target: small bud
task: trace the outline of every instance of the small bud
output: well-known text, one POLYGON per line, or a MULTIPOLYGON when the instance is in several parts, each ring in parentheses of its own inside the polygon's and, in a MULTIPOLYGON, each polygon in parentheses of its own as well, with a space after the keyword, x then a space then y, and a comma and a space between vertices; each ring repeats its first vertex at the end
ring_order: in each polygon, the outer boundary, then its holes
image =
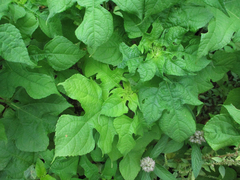
POLYGON ((144 171, 149 172, 153 171, 155 166, 155 162, 152 158, 148 157, 143 158, 140 162, 141 164, 140 165, 144 171))

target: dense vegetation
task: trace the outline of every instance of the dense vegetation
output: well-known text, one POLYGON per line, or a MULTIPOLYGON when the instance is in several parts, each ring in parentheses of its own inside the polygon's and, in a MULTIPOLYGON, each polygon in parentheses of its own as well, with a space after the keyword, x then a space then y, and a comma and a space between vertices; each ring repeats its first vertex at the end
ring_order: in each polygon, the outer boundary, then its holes
POLYGON ((240 0, 60 0, 0 0, 0 179, 18 180, 27 179, 55 180, 99 179, 132 180, 136 179, 149 180, 156 179, 171 180, 182 179, 201 180, 220 179, 231 180, 240 179, 240 145, 240 80, 240 0))

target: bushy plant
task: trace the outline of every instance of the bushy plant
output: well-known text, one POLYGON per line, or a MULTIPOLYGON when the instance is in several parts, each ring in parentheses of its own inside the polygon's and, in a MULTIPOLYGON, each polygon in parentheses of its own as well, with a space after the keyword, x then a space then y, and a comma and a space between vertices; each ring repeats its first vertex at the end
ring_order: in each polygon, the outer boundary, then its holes
POLYGON ((240 128, 240 90, 239 86, 240 62, 240 4, 238 0, 105 0, 0 0, 0 149, 0 179, 12 179, 16 180, 29 179, 51 180, 104 179, 128 180, 141 179, 147 180, 156 179, 170 180, 179 179, 221 179, 234 180, 240 176, 239 162, 240 128))

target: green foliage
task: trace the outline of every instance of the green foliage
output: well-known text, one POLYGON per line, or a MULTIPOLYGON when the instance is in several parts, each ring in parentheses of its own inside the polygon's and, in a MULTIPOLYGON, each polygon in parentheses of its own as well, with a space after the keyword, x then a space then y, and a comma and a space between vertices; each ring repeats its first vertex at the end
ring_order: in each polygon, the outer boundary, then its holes
POLYGON ((236 179, 240 177, 240 150, 240 79, 240 33, 239 29, 240 19, 240 4, 238 0, 167 0, 58 0, 0 0, 0 179, 34 179, 49 180, 106 179, 127 180, 142 179, 146 180, 155 179, 171 180, 178 179, 236 179))

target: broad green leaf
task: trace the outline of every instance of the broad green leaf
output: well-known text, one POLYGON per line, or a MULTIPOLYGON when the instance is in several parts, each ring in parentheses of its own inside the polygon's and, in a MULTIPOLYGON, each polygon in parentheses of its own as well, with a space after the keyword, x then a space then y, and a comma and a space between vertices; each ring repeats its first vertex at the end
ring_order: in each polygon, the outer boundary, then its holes
POLYGON ((165 148, 161 151, 164 153, 172 153, 177 151, 183 147, 184 146, 184 142, 180 142, 180 143, 173 140, 170 140, 165 146, 165 148))
POLYGON ((29 55, 30 59, 34 61, 35 62, 37 62, 44 59, 46 55, 45 55, 44 51, 40 49, 36 46, 32 45, 29 45, 28 48, 29 55))
POLYGON ((25 64, 31 66, 35 66, 35 65, 30 59, 27 50, 23 41, 20 33, 18 29, 14 26, 6 23, 7 24, 4 24, 0 25, 0 46, 1 56, 6 60, 12 62, 16 62, 25 64))
POLYGON ((118 166, 116 161, 112 162, 111 162, 110 158, 108 158, 105 163, 104 170, 103 168, 102 174, 104 178, 109 179, 110 179, 115 176, 118 166))
POLYGON ((224 4, 225 4, 224 0, 218 0, 214 1, 208 0, 204 0, 205 3, 210 6, 216 8, 220 10, 228 16, 229 16, 229 15, 226 9, 224 4))
POLYGON ((209 51, 213 51, 219 49, 223 47, 229 43, 234 32, 236 32, 239 28, 240 19, 238 15, 239 12, 236 7, 234 10, 233 6, 240 7, 239 3, 236 1, 232 1, 226 4, 227 11, 229 9, 231 9, 232 11, 229 10, 228 13, 230 17, 226 16, 223 12, 217 9, 213 8, 210 9, 213 13, 215 17, 210 22, 208 27, 208 31, 205 35, 204 33, 201 37, 201 40, 198 51, 198 57, 201 57, 207 55, 209 51))
POLYGON ((151 19, 149 18, 145 20, 142 23, 141 21, 138 17, 132 14, 124 13, 122 13, 124 18, 124 27, 127 33, 128 33, 128 37, 133 39, 134 38, 141 37, 148 29, 151 24, 151 19))
POLYGON ((157 68, 153 61, 146 61, 142 62, 139 66, 137 71, 138 71, 140 76, 140 80, 144 82, 144 81, 148 81, 152 79, 154 76, 156 72, 157 68))
POLYGON ((26 171, 34 162, 34 154, 32 153, 27 152, 23 152, 17 149, 12 141, 10 141, 6 144, 5 142, 0 142, 0 150, 1 150, 0 154, 1 164, 0 162, 1 171, 0 178, 2 179, 6 179, 7 176, 8 178, 9 179, 23 179, 24 171, 26 171))
POLYGON ((196 130, 196 124, 194 119, 193 118, 191 113, 187 108, 183 107, 178 109, 173 109, 168 112, 165 111, 162 116, 160 120, 159 125, 162 131, 174 140, 178 142, 181 142, 185 140, 191 136, 196 130))
POLYGON ((95 122, 95 127, 98 132, 99 132, 100 136, 98 143, 99 148, 101 149, 103 154, 107 154, 107 153, 111 152, 112 148, 112 144, 114 139, 115 134, 116 136, 116 131, 113 125, 113 118, 108 117, 104 116, 102 116, 96 121, 95 122))
POLYGON ((24 171, 24 178, 27 179, 36 179, 37 177, 36 171, 34 165, 31 165, 28 169, 24 171))
POLYGON ((68 8, 72 6, 76 0, 47 0, 48 7, 50 12, 48 19, 54 16, 55 14, 60 13, 64 11, 68 8))
POLYGON ((112 15, 107 10, 103 8, 99 5, 100 6, 92 6, 86 9, 86 10, 83 22, 80 25, 76 30, 75 33, 77 38, 82 41, 91 48, 92 48, 94 52, 98 47, 108 41, 108 39, 112 36, 113 30, 113 22, 112 15))
POLYGON ((119 169, 122 175, 125 180, 134 180, 139 172, 141 168, 140 166, 140 162, 142 155, 142 154, 144 151, 143 149, 138 151, 133 151, 129 153, 125 156, 124 157, 119 164, 119 169))
POLYGON ((168 27, 176 26, 180 26, 190 30, 191 31, 195 32, 196 31, 200 28, 205 26, 210 20, 213 16, 205 7, 195 6, 191 5, 187 5, 183 4, 185 5, 176 6, 173 8, 169 9, 168 13, 164 12, 160 14, 160 17, 163 24, 168 27))
POLYGON ((41 178, 41 180, 57 180, 48 174, 47 175, 41 178))
POLYGON ((57 36, 46 44, 44 48, 46 55, 46 57, 49 63, 52 67, 54 69, 58 71, 66 70, 72 66, 78 61, 85 55, 85 52, 79 49, 79 47, 75 45, 70 41, 64 37, 62 36, 57 36))
POLYGON ((95 49, 90 47, 91 46, 86 47, 88 48, 88 52, 91 54, 92 58, 103 63, 110 64, 115 66, 119 64, 120 63, 122 59, 122 55, 119 49, 119 45, 122 41, 122 37, 118 33, 114 31, 112 35, 107 42, 106 42, 95 49))
POLYGON ((176 180, 176 179, 173 174, 172 174, 167 170, 163 167, 157 164, 155 166, 154 172, 157 176, 163 180, 176 180))
MULTIPOLYGON (((233 105, 238 109, 240 109, 240 95, 239 97, 240 92, 240 88, 236 88, 232 90, 228 93, 228 94, 227 98, 224 103, 224 105, 228 105, 232 104, 233 105)), ((227 113, 227 112, 225 108, 222 108, 221 111, 221 113, 227 113)))
POLYGON ((126 105, 126 99, 120 97, 118 96, 112 95, 104 101, 102 105, 102 107, 101 114, 112 117, 117 117, 127 113, 128 111, 128 109, 126 105))
POLYGON ((1 11, 0 12, 0 21, 2 17, 7 14, 8 6, 11 2, 11 0, 0 0, 0 7, 1 11))
POLYGON ((39 22, 39 26, 41 29, 48 37, 53 38, 56 36, 61 36, 62 34, 62 26, 59 16, 54 16, 49 19, 47 19, 48 17, 48 13, 44 11, 45 12, 43 12, 37 16, 39 22))
POLYGON ((130 46, 132 47, 128 47, 125 43, 121 43, 119 47, 120 50, 123 56, 123 60, 122 61, 118 66, 120 68, 125 68, 127 65, 130 73, 134 73, 135 72, 137 68, 143 60, 143 57, 141 56, 141 52, 139 51, 137 46, 135 45, 130 46))
POLYGON ((201 169, 203 163, 202 158, 202 154, 199 146, 195 144, 193 146, 192 144, 191 160, 192 167, 194 176, 195 176, 196 179, 197 177, 198 176, 201 169))
POLYGON ((219 165, 219 172, 221 175, 223 179, 225 176, 225 167, 221 165, 220 167, 219 165))
POLYGON ((231 117, 239 124, 240 124, 240 110, 235 107, 235 106, 231 104, 232 105, 224 105, 224 106, 228 111, 231 117))
POLYGON ((82 156, 80 159, 80 165, 84 170, 85 173, 83 174, 90 180, 99 179, 98 167, 95 164, 91 163, 87 157, 88 156, 82 156))
POLYGON ((118 5, 116 6, 119 6, 121 10, 125 11, 131 14, 134 14, 138 16, 138 18, 142 20, 144 11, 144 4, 145 2, 141 0, 114 0, 112 1, 118 5))
POLYGON ((126 154, 134 147, 136 143, 133 137, 133 134, 136 134, 136 132, 138 124, 138 117, 136 116, 132 119, 124 115, 116 118, 115 117, 113 124, 115 129, 119 136, 119 140, 117 146, 120 152, 125 155, 126 154))
POLYGON ((11 14, 12 18, 15 24, 17 21, 17 20, 25 16, 26 14, 26 12, 24 8, 16 4, 10 4, 9 6, 9 10, 11 14))
POLYGON ((208 143, 212 148, 215 151, 221 148, 233 145, 238 146, 240 143, 240 135, 238 131, 235 127, 234 123, 229 116, 224 115, 220 114, 221 115, 217 115, 210 119, 206 124, 203 129, 204 131, 204 137, 208 143))
POLYGON ((150 157, 154 159, 156 158, 161 154, 165 147, 168 141, 168 137, 169 138, 167 135, 163 135, 165 136, 162 136, 160 140, 158 142, 154 147, 151 152, 150 157))
POLYGON ((7 138, 5 130, 5 128, 2 122, 0 122, 0 141, 4 141, 7 142, 7 138))
POLYGON ((98 114, 91 116, 88 115, 82 116, 62 115, 59 119, 56 126, 56 137, 55 142, 56 146, 55 151, 55 157, 62 156, 74 156, 87 154, 93 150, 95 145, 95 142, 93 138, 93 119, 97 118, 98 114))
POLYGON ((85 76, 88 77, 92 76, 96 74, 96 78, 100 80, 101 80, 102 83, 100 85, 102 89, 103 93, 103 99, 105 100, 109 95, 109 91, 115 87, 120 87, 119 81, 124 80, 126 79, 123 76, 124 70, 116 68, 117 69, 111 70, 109 66, 110 65, 108 65, 95 61, 91 58, 85 58, 85 62, 84 71, 85 76))
POLYGON ((40 159, 38 157, 35 167, 37 177, 41 178, 42 177, 46 175, 46 169, 44 165, 44 162, 40 159))
POLYGON ((65 158, 57 158, 50 167, 52 172, 57 175, 62 179, 71 179, 72 177, 73 176, 77 174, 77 169, 79 161, 79 157, 67 157, 69 158, 63 157, 65 158))
POLYGON ((85 112, 92 113, 97 112, 100 110, 102 103, 102 91, 98 84, 92 80, 87 79, 86 77, 80 74, 75 74, 72 76, 64 82, 59 84, 59 85, 63 85, 64 89, 65 89, 66 93, 70 98, 78 100, 85 111, 85 112))
POLYGON ((145 0, 144 5, 145 17, 148 17, 152 15, 157 14, 166 9, 172 6, 177 3, 178 3, 178 0, 167 0, 169 1, 161 0, 145 0))
POLYGON ((31 36, 33 33, 38 27, 38 22, 34 14, 29 12, 27 12, 25 16, 17 20, 16 27, 20 30, 21 34, 28 35, 26 36, 31 36))
POLYGON ((77 0, 77 2, 80 6, 89 7, 93 6, 98 5, 105 1, 106 0, 77 0))
POLYGON ((118 138, 116 135, 112 144, 112 149, 110 153, 108 153, 108 155, 113 163, 115 161, 117 160, 123 156, 120 152, 117 147, 118 139, 118 138))
POLYGON ((3 97, 10 97, 14 94, 15 90, 16 87, 21 86, 25 88, 27 92, 32 98, 37 99, 43 98, 48 96, 52 94, 59 94, 58 92, 55 84, 53 78, 45 74, 36 73, 27 71, 27 70, 23 65, 15 63, 6 63, 4 68, 0 73, 0 96, 3 97))
MULTIPOLYGON (((203 104, 198 100, 197 93, 196 95, 194 91, 190 91, 192 90, 191 86, 187 87, 186 85, 186 87, 178 83, 176 83, 168 84, 167 82, 163 82, 159 84, 159 88, 152 87, 150 88, 144 88, 140 89, 139 96, 139 98, 140 106, 147 123, 150 124, 158 120, 161 116, 164 109, 169 109, 167 110, 173 111, 168 116, 172 116, 175 111, 181 113, 178 115, 182 116, 181 111, 177 111, 185 104, 198 105, 203 104)), ((190 118, 190 115, 188 115, 188 118, 190 118)))

